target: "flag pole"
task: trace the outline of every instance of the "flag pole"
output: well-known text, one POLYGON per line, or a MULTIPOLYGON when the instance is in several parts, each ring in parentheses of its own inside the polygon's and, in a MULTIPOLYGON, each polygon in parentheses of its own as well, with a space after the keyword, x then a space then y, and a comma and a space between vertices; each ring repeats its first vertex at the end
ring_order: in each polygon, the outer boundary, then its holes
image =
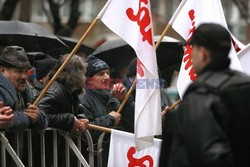
POLYGON ((165 35, 169 30, 171 26, 172 25, 168 24, 167 25, 162 33, 155 46, 156 50, 158 48, 165 35))
POLYGON ((121 105, 120 106, 117 111, 118 113, 122 113, 121 112, 124 107, 126 103, 133 91, 135 87, 137 80, 136 78, 129 90, 127 94, 126 95, 125 99, 123 100, 121 105))
POLYGON ((48 83, 44 89, 42 91, 38 97, 33 104, 33 105, 37 105, 46 92, 61 73, 62 71, 63 70, 70 60, 75 54, 82 44, 84 40, 85 40, 87 36, 96 24, 98 20, 98 17, 96 17, 87 30, 83 35, 76 45, 67 58, 61 66, 57 71, 50 81, 48 83))
POLYGON ((92 129, 105 132, 110 133, 111 133, 112 129, 111 128, 107 128, 105 127, 99 126, 92 124, 88 124, 88 129, 92 129))

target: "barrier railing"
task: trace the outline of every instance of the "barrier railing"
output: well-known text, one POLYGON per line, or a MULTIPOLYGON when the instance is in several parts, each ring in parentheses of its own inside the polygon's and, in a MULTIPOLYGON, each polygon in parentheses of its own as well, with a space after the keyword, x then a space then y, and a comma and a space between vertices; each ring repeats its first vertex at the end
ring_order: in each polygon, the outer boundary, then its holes
MULTIPOLYGON (((44 131, 40 131, 40 142, 41 158, 40 156, 41 162, 41 167, 45 167, 46 161, 45 148, 46 150, 45 139, 45 133, 48 131, 52 131, 53 141, 53 165, 54 167, 58 167, 58 145, 57 141, 58 137, 58 134, 62 136, 65 140, 65 151, 66 157, 65 162, 66 160, 66 166, 70 166, 70 153, 69 148, 72 148, 71 149, 76 156, 78 161, 77 164, 78 167, 82 166, 87 167, 94 167, 94 148, 92 139, 90 133, 87 131, 84 135, 87 142, 88 147, 87 149, 89 153, 88 160, 89 158, 88 164, 87 162, 83 156, 81 152, 82 138, 84 137, 81 135, 76 135, 76 143, 72 140, 69 134, 69 133, 55 129, 51 128, 49 128, 44 131)), ((6 167, 6 149, 18 167, 24 167, 23 163, 20 159, 20 148, 19 150, 20 142, 19 144, 20 138, 20 134, 17 133, 16 136, 15 140, 16 146, 14 151, 13 147, 10 144, 8 140, 5 136, 5 132, 0 132, 1 150, 1 165, 2 167, 6 167)), ((28 130, 24 134, 27 135, 27 140, 28 162, 28 166, 30 167, 34 166, 33 162, 32 143, 32 131, 28 130)))

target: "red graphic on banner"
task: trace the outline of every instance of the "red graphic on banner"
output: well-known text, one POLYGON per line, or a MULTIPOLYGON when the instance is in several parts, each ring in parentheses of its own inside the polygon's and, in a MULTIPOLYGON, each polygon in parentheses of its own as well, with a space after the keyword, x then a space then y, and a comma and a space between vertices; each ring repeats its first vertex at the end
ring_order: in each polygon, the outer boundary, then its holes
POLYGON ((241 51, 241 49, 234 39, 232 38, 231 38, 234 48, 236 52, 236 53, 240 51, 241 51))
MULTIPOLYGON (((198 78, 197 77, 194 71, 192 64, 191 54, 192 52, 192 47, 190 45, 186 45, 186 48, 184 54, 184 58, 183 60, 185 64, 186 62, 184 69, 187 70, 190 68, 189 75, 191 80, 194 81, 198 78)), ((195 12, 194 10, 190 10, 188 14, 189 14, 189 18, 190 18, 192 22, 192 26, 189 32, 189 37, 188 41, 191 40, 193 34, 196 28, 195 25, 195 12)))
POLYGON ((144 75, 143 65, 139 59, 137 59, 137 72, 140 76, 141 77, 145 76, 144 75))
POLYGON ((149 27, 151 22, 150 13, 149 9, 148 8, 144 6, 142 8, 142 4, 143 2, 146 6, 148 4, 148 0, 140 0, 139 5, 139 9, 137 14, 134 14, 134 10, 132 8, 128 8, 126 12, 126 13, 128 17, 131 21, 136 21, 140 28, 140 31, 143 37, 142 40, 144 41, 146 40, 152 46, 153 46, 152 33, 152 29, 153 28, 149 27), (148 29, 147 31, 145 30, 148 29))
POLYGON ((127 153, 127 157, 129 161, 128 167, 153 167, 154 163, 153 158, 149 155, 143 156, 143 157, 138 159, 133 157, 133 155, 134 155, 136 151, 135 147, 130 147, 130 148, 127 153), (149 165, 148 166, 143 163, 145 162, 147 161, 149 165))

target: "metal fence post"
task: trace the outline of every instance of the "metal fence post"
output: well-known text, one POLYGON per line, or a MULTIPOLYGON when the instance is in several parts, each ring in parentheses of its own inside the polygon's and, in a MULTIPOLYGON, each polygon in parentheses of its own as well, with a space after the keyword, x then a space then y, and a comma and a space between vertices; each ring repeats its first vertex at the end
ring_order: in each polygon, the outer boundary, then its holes
POLYGON ((99 137, 98 141, 97 150, 97 165, 98 167, 102 167, 102 159, 103 145, 103 140, 105 136, 106 132, 103 132, 99 137))
POLYGON ((45 159, 46 161, 45 156, 45 132, 43 131, 41 132, 40 133, 40 142, 41 156, 41 167, 45 167, 46 166, 45 163, 45 159))
POLYGON ((27 140, 28 144, 27 142, 28 150, 28 166, 31 167, 32 167, 33 163, 33 159, 32 148, 32 137, 31 132, 29 129, 27 132, 27 140))
POLYGON ((9 143, 8 139, 0 132, 0 138, 1 142, 3 145, 7 150, 17 165, 19 167, 24 167, 24 166, 20 159, 17 155, 15 151, 13 149, 9 143))
POLYGON ((54 167, 58 167, 58 153, 57 148, 58 150, 57 143, 57 130, 53 130, 53 160, 54 158, 53 165, 54 167))
MULTIPOLYGON (((1 165, 2 167, 6 167, 6 154, 4 145, 1 143, 1 162, 2 160, 1 165)), ((5 132, 2 132, 3 135, 5 135, 5 132)))

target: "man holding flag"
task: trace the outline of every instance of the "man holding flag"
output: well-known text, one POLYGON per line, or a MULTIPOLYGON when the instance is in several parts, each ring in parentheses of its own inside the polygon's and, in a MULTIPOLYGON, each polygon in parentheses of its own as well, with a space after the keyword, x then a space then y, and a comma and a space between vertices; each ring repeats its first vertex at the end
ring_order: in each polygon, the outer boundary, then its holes
MULTIPOLYGON (((151 13, 149 0, 123 0, 119 1, 115 0, 109 0, 103 9, 98 16, 99 20, 100 18, 104 24, 125 41, 134 49, 138 58, 137 69, 137 76, 138 82, 147 80, 148 81, 154 81, 159 79, 158 74, 156 58, 156 54, 154 46, 153 37, 153 29, 151 13)), ((160 94, 160 90, 154 86, 147 89, 145 85, 138 89, 138 85, 136 90, 135 107, 135 141, 137 150, 142 150, 153 145, 153 139, 154 135, 160 135, 161 133, 160 94)))
POLYGON ((194 71, 198 79, 189 86, 184 95, 182 103, 179 110, 175 114, 175 125, 173 134, 163 141, 160 164, 160 166, 169 167, 218 167, 241 167, 249 166, 250 162, 250 114, 249 110, 250 106, 249 102, 250 98, 250 78, 245 74, 229 69, 230 60, 228 56, 231 46, 231 38, 229 32, 224 28, 218 24, 206 23, 199 26, 194 32, 192 38, 188 42, 192 47, 191 57, 194 71))

